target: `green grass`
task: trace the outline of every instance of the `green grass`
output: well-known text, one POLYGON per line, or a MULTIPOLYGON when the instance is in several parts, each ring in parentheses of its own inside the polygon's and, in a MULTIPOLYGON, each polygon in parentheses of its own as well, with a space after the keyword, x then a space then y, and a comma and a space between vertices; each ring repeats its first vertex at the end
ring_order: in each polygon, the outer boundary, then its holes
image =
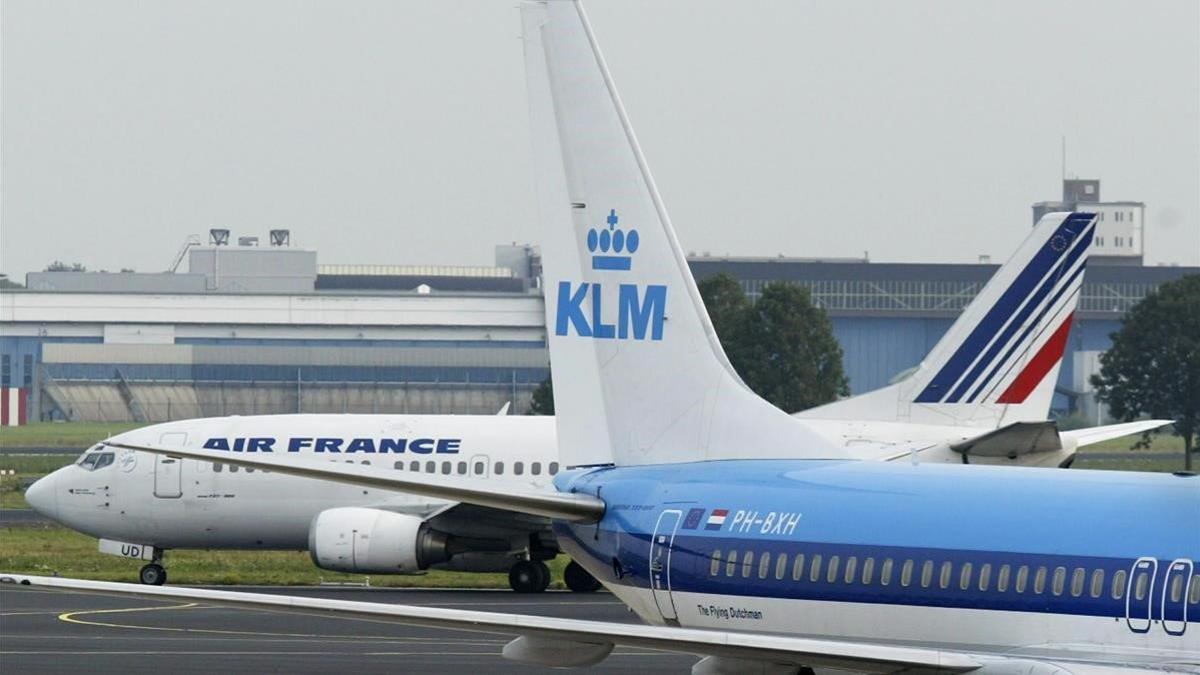
POLYGON ((24 488, 34 480, 76 461, 77 455, 0 455, 0 470, 16 469, 17 475, 0 475, 0 508, 9 509, 19 509, 28 508, 24 495, 24 488))
MULTIPOLYGON (((96 539, 56 526, 44 527, 17 527, 0 530, 0 571, 45 575, 55 574, 75 578, 115 581, 135 581, 142 562, 99 553, 96 539)), ((180 550, 168 552, 165 562, 171 583, 192 584, 314 585, 323 581, 361 583, 368 577, 320 570, 313 565, 307 552, 271 551, 180 550)), ((507 575, 435 571, 420 575, 373 575, 369 577, 371 586, 406 587, 508 588, 507 575)), ((563 588, 561 577, 566 558, 562 556, 548 563, 554 580, 550 588, 563 588)))
POLYGON ((61 447, 78 448, 80 452, 97 442, 116 434, 147 425, 133 422, 111 423, 64 423, 44 422, 15 427, 4 427, 0 432, 0 448, 23 447, 61 447))

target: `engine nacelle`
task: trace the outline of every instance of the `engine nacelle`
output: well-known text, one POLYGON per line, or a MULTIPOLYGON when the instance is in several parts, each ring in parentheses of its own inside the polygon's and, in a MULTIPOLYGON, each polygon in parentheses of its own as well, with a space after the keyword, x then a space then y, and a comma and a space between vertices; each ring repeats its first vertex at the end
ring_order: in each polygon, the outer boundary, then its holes
POLYGON ((357 573, 416 573, 449 558, 446 534, 434 530, 419 517, 370 508, 345 507, 325 510, 317 515, 310 526, 309 539, 310 556, 317 567, 328 570, 357 573))

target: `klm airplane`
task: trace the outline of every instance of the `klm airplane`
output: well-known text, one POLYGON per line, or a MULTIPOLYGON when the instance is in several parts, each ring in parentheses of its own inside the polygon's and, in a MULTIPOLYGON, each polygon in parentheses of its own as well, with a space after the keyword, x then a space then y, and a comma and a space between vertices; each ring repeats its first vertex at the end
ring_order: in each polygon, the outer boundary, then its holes
MULTIPOLYGON (((646 621, 648 626, 183 588, 143 586, 5 574, 12 583, 421 624, 514 634, 502 655, 529 664, 578 667, 601 662, 617 644, 699 654, 693 673, 796 673, 820 669, 884 672, 1019 673, 1200 672, 1200 477, 858 460, 755 395, 739 380, 720 347, 583 10, 576 2, 527 2, 521 7, 546 265, 547 313, 555 380, 557 440, 566 469, 554 476, 554 490, 501 486, 469 476, 431 475, 260 453, 112 442, 116 447, 444 499, 548 519, 567 553, 646 621)), ((993 361, 981 370, 971 363, 934 379, 933 400, 973 395, 993 361)), ((1045 279, 1085 233, 1079 218, 1066 217, 1040 254, 1051 261, 1045 279)), ((362 556, 403 545, 395 539, 358 533, 341 545, 362 556)))

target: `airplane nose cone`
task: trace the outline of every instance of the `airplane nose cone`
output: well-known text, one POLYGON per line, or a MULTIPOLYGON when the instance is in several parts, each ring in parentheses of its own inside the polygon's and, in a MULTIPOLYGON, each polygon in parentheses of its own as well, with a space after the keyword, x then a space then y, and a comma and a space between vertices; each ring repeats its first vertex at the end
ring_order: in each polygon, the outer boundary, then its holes
POLYGON ((57 519, 57 484, 60 473, 56 471, 34 482, 25 492, 25 500, 34 510, 43 515, 53 519, 57 519))

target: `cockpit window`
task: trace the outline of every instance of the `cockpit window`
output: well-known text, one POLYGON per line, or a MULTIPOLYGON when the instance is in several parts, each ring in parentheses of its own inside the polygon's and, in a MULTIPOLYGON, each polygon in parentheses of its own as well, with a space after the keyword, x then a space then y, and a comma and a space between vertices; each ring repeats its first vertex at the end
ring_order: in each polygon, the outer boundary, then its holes
POLYGON ((111 452, 90 452, 81 457, 77 464, 83 468, 92 471, 111 465, 115 459, 115 453, 111 452))

